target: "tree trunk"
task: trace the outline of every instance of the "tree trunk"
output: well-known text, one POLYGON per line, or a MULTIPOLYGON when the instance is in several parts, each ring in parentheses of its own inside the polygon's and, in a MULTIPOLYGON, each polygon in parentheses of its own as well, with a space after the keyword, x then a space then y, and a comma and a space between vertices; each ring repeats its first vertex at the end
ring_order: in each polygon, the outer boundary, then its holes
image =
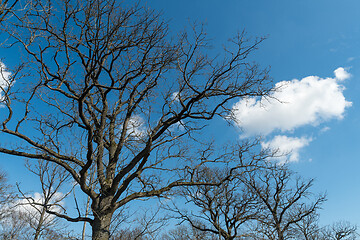
POLYGON ((112 217, 112 213, 107 213, 107 214, 95 216, 94 220, 92 224, 92 240, 108 240, 110 237, 110 225, 112 217))
POLYGON ((278 240, 284 240, 284 237, 282 232, 280 232, 278 236, 278 240))
MULTIPOLYGON (((85 217, 88 217, 89 213, 90 201, 90 197, 88 197, 87 200, 85 213, 85 217)), ((80 239, 85 240, 86 226, 89 223, 85 222, 83 224, 82 234, 82 238, 80 239)))
POLYGON ((38 240, 40 236, 42 226, 43 226, 45 216, 45 212, 46 212, 44 207, 42 207, 41 212, 41 214, 35 230, 34 240, 38 240))

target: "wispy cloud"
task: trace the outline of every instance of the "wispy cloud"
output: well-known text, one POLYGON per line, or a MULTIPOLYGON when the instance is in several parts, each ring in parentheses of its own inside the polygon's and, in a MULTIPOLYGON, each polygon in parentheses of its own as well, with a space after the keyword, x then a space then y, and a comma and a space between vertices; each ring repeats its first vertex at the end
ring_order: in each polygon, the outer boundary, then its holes
POLYGON ((355 60, 357 58, 355 57, 349 57, 348 59, 347 57, 347 62, 351 62, 355 60))
POLYGON ((324 133, 330 130, 330 127, 327 126, 323 127, 320 131, 320 133, 324 133))

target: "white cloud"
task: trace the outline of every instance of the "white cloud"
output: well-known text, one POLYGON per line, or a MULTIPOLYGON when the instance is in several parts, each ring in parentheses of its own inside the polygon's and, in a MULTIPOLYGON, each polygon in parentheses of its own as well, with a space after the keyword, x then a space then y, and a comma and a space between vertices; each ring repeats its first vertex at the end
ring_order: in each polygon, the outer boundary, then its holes
MULTIPOLYGON (((5 64, 0 61, 0 101, 1 103, 4 99, 3 92, 2 90, 7 89, 9 86, 10 85, 14 83, 10 83, 10 78, 12 73, 8 71, 6 66, 5 65, 5 64)), ((0 107, 3 107, 3 105, 0 105, 0 107)))
POLYGON ((267 142, 262 142, 261 144, 263 148, 266 148, 271 149, 277 151, 277 155, 281 155, 280 156, 275 158, 281 163, 290 162, 298 162, 299 160, 299 151, 304 147, 308 145, 312 140, 311 138, 301 137, 302 138, 293 137, 289 137, 282 135, 277 135, 271 140, 267 142))
POLYGON ((330 130, 330 127, 326 126, 324 127, 320 130, 320 133, 322 133, 326 132, 330 130))
MULTIPOLYGON (((19 214, 27 219, 29 224, 37 224, 40 219, 42 208, 39 204, 43 204, 45 201, 43 196, 39 193, 33 193, 35 194, 26 196, 26 198, 15 201, 5 206, 4 205, 4 210, 10 214, 19 214)), ((63 200, 65 196, 63 193, 57 192, 52 197, 48 204, 53 206, 49 206, 49 210, 56 212, 61 212, 62 210, 60 206, 65 206, 63 200)), ((46 213, 45 212, 44 219, 44 224, 50 223, 56 216, 46 213)), ((1 220, 6 223, 9 219, 5 218, 1 220)))
POLYGON ((236 119, 236 123, 243 131, 242 137, 254 135, 267 135, 276 130, 280 130, 281 132, 292 131, 296 128, 307 125, 316 125, 324 121, 335 118, 342 119, 344 112, 347 107, 351 106, 351 102, 347 101, 343 94, 344 86, 339 83, 351 75, 346 72, 344 68, 339 68, 334 71, 336 78, 322 78, 315 76, 309 76, 300 80, 296 79, 289 81, 283 81, 276 84, 276 88, 282 86, 281 90, 272 94, 272 98, 264 99, 248 98, 237 102, 233 107, 233 112, 236 119))
POLYGON ((145 123, 142 117, 138 115, 135 115, 130 118, 127 129, 127 134, 132 137, 138 139, 143 138, 146 132, 145 123))
POLYGON ((171 96, 171 100, 174 101, 178 102, 180 97, 180 93, 178 92, 173 92, 171 96))
POLYGON ((334 71, 334 72, 336 79, 340 80, 341 81, 345 80, 351 77, 351 74, 347 72, 344 68, 340 67, 338 68, 334 71))
POLYGON ((169 130, 172 132, 179 132, 177 131, 181 132, 185 130, 185 129, 184 125, 182 121, 178 121, 180 122, 177 122, 171 126, 170 126, 169 130))
POLYGON ((351 62, 357 58, 355 57, 349 57, 348 59, 347 57, 347 62, 351 62))
POLYGON ((9 85, 9 81, 11 74, 12 73, 8 71, 7 68, 4 63, 0 62, 0 85, 1 87, 5 87, 9 85))

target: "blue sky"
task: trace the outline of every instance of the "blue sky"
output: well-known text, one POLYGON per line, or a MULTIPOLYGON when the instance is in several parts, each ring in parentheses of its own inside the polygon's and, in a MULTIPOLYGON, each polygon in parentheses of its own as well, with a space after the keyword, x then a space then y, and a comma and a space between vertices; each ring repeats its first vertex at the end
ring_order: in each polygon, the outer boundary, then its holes
MULTIPOLYGON (((275 82, 287 83, 289 87, 281 96, 295 101, 284 106, 270 107, 266 114, 255 107, 249 108, 253 113, 248 118, 242 119, 244 133, 239 131, 234 134, 227 130, 226 135, 235 139, 258 132, 265 135, 263 144, 288 148, 294 147, 290 158, 294 161, 291 166, 303 176, 315 178, 314 192, 327 192, 328 200, 321 213, 321 223, 326 224, 339 220, 347 220, 360 226, 360 190, 357 186, 360 180, 359 170, 360 166, 359 160, 360 112, 359 84, 360 70, 359 64, 360 60, 360 16, 358 12, 360 2, 353 0, 334 1, 324 0, 306 0, 300 1, 276 0, 272 1, 262 0, 235 0, 217 1, 213 0, 181 1, 153 0, 147 2, 148 6, 162 11, 165 19, 170 19, 169 26, 174 33, 193 22, 205 23, 208 36, 213 39, 214 48, 219 48, 238 31, 245 29, 249 36, 267 36, 268 38, 260 47, 253 58, 264 67, 271 66, 270 74, 275 82), (268 122, 261 120, 261 116, 267 118, 268 122), (254 120, 259 121, 253 125, 254 120)), ((244 113, 240 111, 239 116, 244 113)))
MULTIPOLYGON (((220 50, 222 45, 239 31, 245 29, 249 36, 258 37, 267 36, 267 40, 262 43, 259 49, 252 58, 264 67, 271 67, 270 74, 275 83, 283 83, 289 87, 279 96, 290 102, 282 105, 274 104, 266 106, 268 110, 265 112, 257 108, 256 102, 238 102, 240 124, 244 131, 229 129, 221 132, 223 138, 235 140, 257 134, 264 134, 263 145, 283 147, 287 144, 286 150, 293 148, 290 157, 292 167, 304 177, 316 178, 314 192, 327 192, 329 199, 321 213, 321 221, 326 224, 339 220, 347 220, 360 226, 360 190, 358 186, 360 179, 360 151, 358 147, 360 140, 360 99, 359 95, 360 89, 360 20, 360 2, 356 0, 304 0, 300 1, 288 0, 226 0, 222 1, 208 0, 143 0, 149 7, 162 11, 165 19, 169 19, 169 26, 172 33, 182 30, 192 22, 205 23, 208 36, 213 39, 214 51, 220 50), (243 115, 246 110, 249 115, 243 115)), ((25 188, 33 187, 35 181, 22 166, 22 161, 10 156, 3 156, 0 165, 7 172, 11 183, 18 181, 25 188)), ((16 63, 16 54, 12 56, 8 51, 1 50, 4 63, 11 65, 16 63)))

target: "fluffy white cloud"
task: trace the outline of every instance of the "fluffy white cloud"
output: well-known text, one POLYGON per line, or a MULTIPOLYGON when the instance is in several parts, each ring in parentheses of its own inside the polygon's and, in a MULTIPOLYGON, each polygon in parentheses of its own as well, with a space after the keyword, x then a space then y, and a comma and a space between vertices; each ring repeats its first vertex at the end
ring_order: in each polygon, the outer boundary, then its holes
POLYGON ((351 74, 347 72, 344 68, 340 67, 338 68, 334 71, 334 72, 336 79, 340 80, 341 81, 345 80, 351 77, 351 74))
POLYGON ((263 148, 270 149, 271 149, 278 152, 276 154, 280 156, 275 159, 277 160, 281 163, 290 162, 298 162, 299 160, 299 153, 300 149, 308 145, 312 140, 311 138, 307 138, 303 137, 301 138, 293 137, 289 137, 282 135, 277 135, 271 140, 267 142, 262 142, 261 144, 263 148))
MULTIPOLYGON (((342 119, 346 108, 353 104, 346 100, 343 94, 344 88, 341 82, 352 76, 341 66, 334 71, 335 78, 323 78, 316 76, 309 76, 300 80, 296 79, 289 81, 283 81, 276 84, 276 88, 281 89, 273 93, 270 97, 265 99, 252 98, 244 99, 236 103, 233 107, 233 112, 236 120, 236 124, 243 130, 241 137, 246 137, 256 135, 261 135, 266 136, 276 131, 285 132, 291 132, 297 128, 308 125, 315 126, 322 122, 335 118, 342 119)), ((289 162, 297 162, 299 159, 299 151, 310 143, 312 139, 304 137, 290 137, 282 135, 278 135, 268 141, 262 142, 262 147, 278 150, 278 153, 282 155, 278 159, 280 163, 289 162)), ((324 126, 320 132, 324 132, 330 129, 324 126)))
POLYGON ((238 125, 243 131, 242 137, 261 134, 262 135, 267 135, 276 130, 284 131, 291 131, 299 127, 306 125, 316 125, 323 121, 335 118, 342 119, 346 107, 351 106, 351 102, 347 101, 343 94, 344 86, 339 83, 351 75, 346 72, 344 68, 339 68, 334 71, 336 78, 322 78, 315 76, 309 76, 300 80, 296 79, 289 81, 283 81, 276 84, 276 87, 280 87, 280 90, 272 94, 271 98, 263 99, 250 98, 241 100, 233 106, 233 112, 238 125))
MULTIPOLYGON (((20 212, 25 213, 29 213, 32 215, 38 215, 41 210, 41 206, 36 206, 36 204, 41 204, 43 204, 45 201, 44 197, 39 193, 35 192, 33 196, 26 196, 30 199, 21 199, 14 203, 14 205, 13 209, 15 209, 20 212), (35 204, 35 205, 30 204, 30 202, 34 202, 35 204)), ((53 206, 49 209, 56 212, 58 212, 62 211, 58 205, 64 205, 63 198, 64 198, 64 194, 59 192, 54 194, 49 203, 50 204, 56 203, 57 206, 53 206)))
MULTIPOLYGON (((29 195, 22 199, 16 201, 4 206, 1 210, 6 212, 10 215, 5 215, 5 217, 1 220, 3 224, 10 223, 12 214, 18 214, 30 224, 36 225, 39 221, 41 216, 42 208, 39 204, 43 204, 45 201, 44 197, 39 193, 34 193, 33 195, 29 195)), ((60 206, 64 206, 64 202, 63 200, 65 196, 63 193, 57 192, 52 197, 48 204, 53 204, 49 209, 56 212, 61 212, 62 210, 60 206)), ((44 224, 48 224, 54 220, 55 216, 47 213, 45 213, 44 218, 44 224)))

